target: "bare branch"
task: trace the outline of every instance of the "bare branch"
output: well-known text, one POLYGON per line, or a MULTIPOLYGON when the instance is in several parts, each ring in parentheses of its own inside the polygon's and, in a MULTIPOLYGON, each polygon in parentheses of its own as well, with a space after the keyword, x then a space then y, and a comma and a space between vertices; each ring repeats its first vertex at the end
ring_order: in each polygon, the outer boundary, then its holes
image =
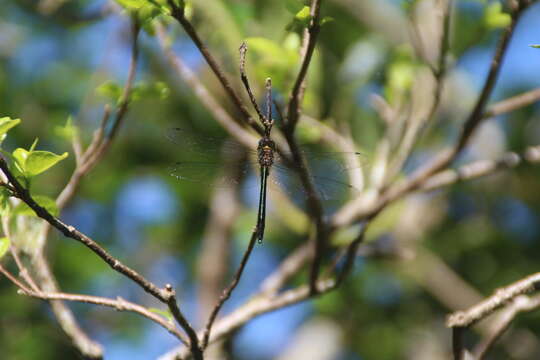
POLYGON ((22 186, 11 172, 5 160, 0 157, 0 168, 9 180, 11 184, 16 190, 16 196, 26 203, 29 207, 35 211, 37 215, 56 228, 66 236, 82 243, 104 260, 107 264, 115 270, 131 279, 142 287, 146 291, 154 296, 164 302, 168 301, 169 296, 163 289, 159 289, 156 285, 148 281, 134 270, 122 264, 119 260, 115 258, 93 240, 80 232, 73 227, 65 224, 42 207, 31 197, 27 189, 22 186))
POLYGON ((451 15, 453 0, 447 0, 446 4, 440 5, 444 7, 443 14, 443 20, 440 43, 439 45, 438 64, 436 68, 432 67, 432 71, 435 78, 436 85, 431 105, 425 117, 408 122, 408 128, 401 143, 399 148, 396 152, 396 157, 392 162, 387 178, 388 181, 401 170, 405 162, 410 155, 413 149, 415 144, 421 135, 424 125, 432 121, 439 107, 444 86, 447 67, 447 57, 450 46, 450 33, 451 15))
MULTIPOLYGON (((71 341, 82 354, 90 359, 103 359, 103 349, 100 344, 92 340, 80 326, 70 308, 61 300, 49 300, 52 311, 60 326, 71 341)), ((32 255, 32 267, 35 272, 42 291, 46 293, 60 293, 59 288, 56 282, 55 278, 42 250, 41 249, 32 255)))
POLYGON ((491 94, 496 82, 502 62, 512 36, 524 7, 513 13, 511 24, 505 30, 499 42, 491 63, 490 69, 482 90, 478 99, 471 113, 465 122, 460 135, 455 145, 451 148, 443 150, 424 166, 418 169, 405 180, 392 186, 376 200, 367 205, 365 204, 364 199, 359 198, 353 200, 347 204, 335 214, 331 222, 332 227, 341 226, 348 224, 354 221, 371 218, 375 216, 389 203, 403 196, 420 188, 424 182, 428 180, 431 176, 444 169, 458 156, 461 151, 467 144, 473 133, 481 122, 486 117, 483 116, 488 99, 491 94))
POLYGON ((464 311, 458 311, 448 316, 446 323, 448 327, 468 327, 485 318, 501 307, 506 305, 510 301, 520 295, 528 293, 533 291, 540 287, 540 273, 535 273, 506 287, 498 289, 494 294, 476 305, 464 311))
POLYGON ((216 76, 226 92, 243 116, 245 122, 260 134, 262 134, 262 129, 252 116, 250 115, 249 111, 241 99, 234 90, 230 82, 210 52, 207 46, 203 42, 197 33, 190 21, 185 17, 184 8, 181 6, 177 6, 173 0, 168 0, 169 4, 172 10, 172 15, 181 25, 203 56, 213 72, 216 76))
POLYGON ((305 264, 313 255, 312 248, 309 243, 304 243, 291 253, 286 259, 282 261, 277 269, 263 281, 260 288, 260 292, 266 296, 269 297, 273 296, 280 290, 290 277, 298 273, 305 264))
POLYGON ((465 352, 464 344, 463 343, 463 339, 464 329, 460 327, 456 327, 452 329, 452 342, 453 356, 454 360, 464 360, 465 352))
POLYGON ((184 80, 205 107, 228 133, 248 148, 256 148, 258 139, 239 125, 216 100, 204 85, 171 49, 166 44, 166 36, 162 25, 156 27, 159 44, 167 59, 180 78, 184 80))
POLYGON ((190 343, 188 338, 175 327, 173 323, 170 322, 161 316, 140 305, 127 301, 120 297, 115 300, 107 298, 88 295, 71 294, 63 293, 42 293, 31 291, 23 291, 23 294, 28 296, 45 300, 58 300, 79 302, 92 304, 109 307, 113 308, 118 311, 125 311, 137 313, 153 321, 161 326, 174 336, 186 344, 190 343))
POLYGON ((490 334, 483 339, 475 348, 474 353, 474 358, 478 360, 484 359, 486 355, 495 342, 499 340, 509 327, 514 319, 522 312, 528 312, 537 310, 540 306, 540 296, 536 294, 533 298, 523 295, 517 297, 503 310, 501 312, 497 319, 491 327, 490 334))
POLYGON ((258 229, 256 228, 253 232, 247 248, 244 254, 239 266, 234 275, 232 281, 229 285, 223 292, 221 296, 209 317, 204 330, 201 343, 201 348, 204 349, 208 346, 209 339, 213 324, 220 310, 226 301, 227 301, 238 284, 248 261, 257 239, 258 229))
POLYGON ((250 100, 255 110, 258 115, 260 120, 264 123, 265 121, 265 117, 261 111, 256 100, 249 83, 249 80, 246 74, 245 69, 246 57, 247 49, 247 45, 244 41, 239 48, 240 58, 240 65, 239 67, 241 79, 248 94, 250 100))
POLYGON ((490 106, 487 110, 483 115, 484 118, 489 118, 501 115, 521 108, 531 104, 540 100, 540 87, 517 95, 494 104, 490 106))
POLYGON ((310 65, 320 29, 320 14, 321 0, 313 0, 310 9, 310 15, 311 17, 309 25, 304 32, 303 45, 301 53, 302 57, 301 67, 294 83, 289 99, 287 115, 287 120, 286 127, 293 133, 300 115, 300 105, 302 101, 304 93, 306 75, 310 65))
POLYGON ((168 299, 167 304, 173 316, 177 321, 181 327, 185 330, 188 335, 189 339, 189 346, 192 354, 195 360, 203 360, 203 354, 195 331, 191 325, 183 315, 181 312, 176 300, 176 294, 173 288, 170 284, 166 284, 165 289, 169 295, 168 299))
MULTIPOLYGON (((263 297, 257 297, 250 300, 240 307, 216 323, 208 342, 210 344, 224 337, 240 327, 255 317, 265 313, 292 305, 309 298, 312 297, 309 286, 304 285, 294 289, 286 291, 276 297, 271 298, 263 297)), ((174 349, 160 357, 159 360, 186 359, 189 355, 188 349, 182 347, 174 349)), ((317 286, 319 293, 324 293, 335 289, 335 280, 320 280, 317 286)), ((199 339, 205 334, 199 334, 199 339)))
POLYGON ((438 173, 427 179, 422 185, 420 191, 429 191, 446 186, 462 181, 471 180, 480 177, 489 175, 501 170, 518 166, 522 161, 526 161, 530 163, 536 163, 540 162, 540 145, 527 148, 523 154, 519 154, 514 152, 507 152, 499 160, 484 160, 476 161, 472 163, 464 165, 457 169, 449 169, 438 173))

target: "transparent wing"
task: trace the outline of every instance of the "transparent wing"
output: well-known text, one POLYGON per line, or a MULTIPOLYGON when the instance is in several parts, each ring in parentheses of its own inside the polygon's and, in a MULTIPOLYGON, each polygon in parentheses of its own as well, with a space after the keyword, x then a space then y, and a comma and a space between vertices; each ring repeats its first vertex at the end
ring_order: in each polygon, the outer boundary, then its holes
MULTIPOLYGON (((171 128, 166 131, 166 136, 169 140, 178 145, 178 162, 170 168, 170 174, 180 180, 215 186, 237 186, 239 179, 221 171, 228 158, 235 158, 239 151, 246 151, 242 145, 234 141, 205 136, 180 128, 171 128)), ((327 201, 342 199, 347 196, 353 196, 358 190, 351 185, 350 174, 356 168, 362 168, 365 158, 358 152, 345 152, 302 150, 302 155, 307 161, 315 188, 321 200, 327 201)), ((309 196, 300 182, 298 165, 291 162, 292 156, 286 152, 281 154, 275 153, 275 160, 270 173, 270 181, 282 188, 284 192, 298 198, 309 196)), ((243 166, 242 171, 246 175, 259 168, 255 150, 250 150, 247 163, 243 166)))
POLYGON ((223 164, 218 162, 202 161, 180 161, 169 168, 169 174, 179 180, 196 183, 205 186, 211 186, 224 187, 237 186, 253 171, 251 166, 247 163, 240 166, 239 172, 223 171, 223 164))

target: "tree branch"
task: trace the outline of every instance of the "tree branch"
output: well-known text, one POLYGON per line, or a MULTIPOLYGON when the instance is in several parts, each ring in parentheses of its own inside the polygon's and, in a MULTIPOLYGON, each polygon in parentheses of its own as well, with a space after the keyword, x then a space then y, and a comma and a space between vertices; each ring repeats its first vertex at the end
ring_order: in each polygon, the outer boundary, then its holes
POLYGON ((201 348, 204 349, 208 346, 210 335, 212 328, 214 322, 219 312, 226 301, 228 300, 238 284, 248 261, 257 239, 258 229, 256 228, 252 233, 250 241, 241 261, 239 266, 234 275, 232 281, 229 285, 223 292, 220 298, 211 313, 206 324, 202 337, 201 348))
POLYGON ((22 186, 11 172, 5 160, 0 157, 0 168, 4 173, 16 191, 15 195, 28 205, 38 216, 46 221, 61 232, 66 236, 82 243, 104 260, 110 267, 128 277, 138 284, 147 292, 164 302, 168 301, 168 294, 162 289, 160 289, 155 285, 144 278, 134 270, 122 264, 119 260, 115 258, 93 240, 80 232, 72 226, 68 226, 48 212, 46 209, 37 204, 30 194, 27 189, 22 186))
POLYGON ((469 327, 472 325, 488 316, 498 309, 504 306, 510 301, 518 296, 537 290, 540 286, 540 273, 535 273, 510 285, 499 289, 491 296, 474 306, 466 310, 456 312, 448 316, 446 324, 449 327, 469 327))
POLYGON ((331 222, 332 227, 339 227, 357 221, 374 217, 388 204, 405 195, 416 190, 433 175, 447 167, 459 154, 469 141, 474 131, 485 117, 483 116, 485 107, 495 85, 503 59, 520 16, 527 6, 522 6, 512 14, 512 22, 505 30, 499 42, 491 63, 490 69, 482 90, 476 104, 464 124, 458 139, 453 147, 442 151, 424 166, 412 173, 407 179, 392 186, 374 201, 366 204, 365 199, 359 198, 353 200, 347 204, 334 215, 331 222))
POLYGON ((170 0, 168 2, 172 10, 172 16, 179 22, 200 52, 203 56, 213 72, 218 79, 227 94, 231 99, 241 113, 246 124, 247 124, 254 129, 260 134, 262 134, 262 128, 254 118, 250 114, 246 106, 233 88, 230 82, 210 52, 207 46, 203 42, 199 36, 191 23, 185 16, 184 7, 176 5, 174 1, 170 0))
POLYGON ((528 297, 529 296, 520 295, 513 300, 501 313, 500 315, 491 327, 491 331, 489 335, 484 338, 475 348, 474 352, 474 358, 478 360, 484 359, 490 349, 500 338, 506 331, 517 316, 521 313, 534 311, 540 308, 540 296, 528 297))
POLYGON ((289 132, 293 133, 300 115, 300 105, 303 98, 305 86, 305 81, 314 51, 320 29, 320 14, 321 0, 313 0, 310 9, 310 17, 311 17, 309 25, 304 31, 301 66, 298 74, 296 78, 289 98, 287 116, 287 122, 286 127, 289 132))

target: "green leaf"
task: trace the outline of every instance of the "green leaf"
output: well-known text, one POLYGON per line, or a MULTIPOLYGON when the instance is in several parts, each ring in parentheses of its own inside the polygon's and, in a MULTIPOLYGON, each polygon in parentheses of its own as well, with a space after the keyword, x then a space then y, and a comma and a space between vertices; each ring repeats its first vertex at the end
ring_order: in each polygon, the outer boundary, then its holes
POLYGON ((67 157, 68 153, 66 152, 60 155, 55 154, 51 152, 45 151, 32 151, 26 159, 25 168, 24 172, 26 176, 32 177, 37 175, 45 171, 67 157))
POLYGON ((72 141, 78 130, 77 126, 73 125, 73 119, 71 115, 69 115, 64 126, 55 126, 54 130, 53 130, 56 136, 60 137, 68 141, 72 141))
POLYGON ((108 80, 97 88, 96 91, 99 95, 103 96, 103 97, 111 99, 114 102, 118 102, 121 96, 123 91, 119 84, 113 81, 108 80))
POLYGON ((1 258, 6 254, 9 249, 10 245, 10 242, 9 238, 5 237, 1 237, 3 238, 0 238, 0 258, 1 258))
POLYGON ((26 161, 29 155, 29 151, 25 149, 21 148, 18 148, 13 151, 12 155, 14 160, 14 164, 17 169, 20 173, 25 173, 26 165, 26 161))
MULTIPOLYGON (((59 212, 58 208, 55 201, 51 198, 43 195, 36 195, 32 197, 37 204, 44 208, 50 213, 54 216, 58 216, 59 212)), ((16 206, 13 211, 13 215, 37 216, 33 209, 31 209, 26 203, 22 202, 16 206)))
POLYGON ((156 82, 152 84, 141 83, 134 86, 131 95, 131 101, 137 101, 142 99, 157 98, 162 100, 166 99, 169 95, 170 91, 167 85, 163 82, 156 82))
POLYGON ((486 6, 484 16, 484 22, 487 27, 492 29, 496 28, 500 28, 508 26, 511 22, 511 17, 509 14, 502 12, 502 4, 499 2, 495 2, 486 6))
POLYGON ((311 18, 310 12, 310 8, 308 6, 304 6, 301 10, 296 13, 295 18, 297 20, 301 22, 306 26, 308 25, 311 18))
POLYGON ((302 10, 304 6, 303 2, 299 0, 283 0, 284 5, 289 12, 293 14, 296 14, 302 10))
POLYGON ((164 317, 171 323, 173 323, 174 320, 172 315, 169 311, 151 307, 151 308, 147 309, 150 311, 164 317))
POLYGON ((540 44, 533 44, 529 45, 530 47, 535 48, 540 48, 540 44))
POLYGON ((21 120, 19 119, 12 119, 9 117, 3 117, 1 118, 0 119, 0 136, 2 136, 6 134, 11 128, 19 124, 21 120))

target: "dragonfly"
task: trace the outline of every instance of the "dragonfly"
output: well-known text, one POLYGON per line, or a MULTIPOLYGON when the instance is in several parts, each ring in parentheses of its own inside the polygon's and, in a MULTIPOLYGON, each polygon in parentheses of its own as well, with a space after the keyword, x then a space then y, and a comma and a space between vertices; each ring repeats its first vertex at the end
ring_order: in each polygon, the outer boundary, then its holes
MULTIPOLYGON (((170 175, 182 181, 210 187, 230 187, 239 186, 243 178, 254 171, 258 170, 259 185, 256 229, 258 242, 262 242, 264 236, 267 211, 267 191, 269 184, 274 184, 295 200, 302 201, 309 195, 301 184, 298 174, 300 170, 299 165, 292 162, 290 152, 284 151, 278 152, 276 144, 269 134, 260 138, 256 149, 248 149, 240 143, 233 140, 207 136, 188 129, 175 127, 166 130, 166 136, 170 141, 178 145, 181 154, 180 159, 169 168, 170 175), (217 168, 228 166, 238 158, 241 151, 247 151, 248 159, 240 170, 242 176, 238 176, 233 172, 227 172, 216 175, 217 168)), ((350 183, 350 174, 360 169, 349 166, 352 163, 357 163, 359 167, 365 164, 364 154, 357 152, 323 151, 306 149, 307 145, 302 145, 301 155, 306 159, 310 170, 310 177, 320 200, 327 204, 340 201, 345 197, 356 196, 361 191, 350 183)))
MULTIPOLYGON (((242 81, 252 104, 259 117, 260 122, 263 127, 263 131, 256 150, 256 158, 259 169, 259 181, 260 185, 257 218, 255 233, 258 242, 262 243, 265 231, 266 215, 267 191, 269 177, 274 168, 279 168, 276 163, 278 156, 276 156, 276 143, 271 138, 271 132, 274 122, 272 115, 272 88, 271 79, 267 78, 265 85, 266 91, 266 114, 262 113, 252 92, 249 83, 245 70, 245 58, 247 46, 244 42, 240 47, 240 73, 242 81)), ((190 179, 189 173, 193 173, 197 178, 197 171, 201 176, 203 168, 210 163, 203 163, 192 160, 180 162, 179 161, 171 174, 180 179, 190 179)), ((203 141, 195 141, 194 144, 198 144, 204 154, 215 141, 205 142, 203 141)), ((187 143, 185 139, 181 139, 184 132, 180 129, 176 127, 174 137, 180 137, 179 142, 187 143)), ((289 163, 285 167, 291 167, 291 156, 284 156, 284 164, 289 163)), ((326 177, 326 183, 329 180, 335 184, 347 185, 338 180, 326 177)), ((356 152, 354 156, 359 155, 356 152)), ((298 172, 298 166, 295 170, 298 172)))

